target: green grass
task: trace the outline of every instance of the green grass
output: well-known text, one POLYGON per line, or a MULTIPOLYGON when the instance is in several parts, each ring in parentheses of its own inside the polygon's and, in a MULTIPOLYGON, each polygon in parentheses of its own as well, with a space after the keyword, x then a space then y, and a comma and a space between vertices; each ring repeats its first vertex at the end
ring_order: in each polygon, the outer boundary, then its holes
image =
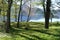
POLYGON ((44 23, 35 23, 34 21, 33 23, 30 22, 31 23, 21 22, 20 24, 21 24, 21 27, 20 28, 17 28, 14 25, 16 25, 16 23, 13 23, 11 24, 12 28, 13 28, 10 33, 3 33, 3 32, 0 32, 0 40, 60 40, 60 23, 58 24, 57 23, 52 23, 52 24, 50 23, 50 26, 49 29, 46 29, 44 28, 44 23), (30 24, 27 26, 27 24, 30 24), (27 26, 27 27, 26 26, 27 26), (27 28, 27 29, 26 29, 27 28))

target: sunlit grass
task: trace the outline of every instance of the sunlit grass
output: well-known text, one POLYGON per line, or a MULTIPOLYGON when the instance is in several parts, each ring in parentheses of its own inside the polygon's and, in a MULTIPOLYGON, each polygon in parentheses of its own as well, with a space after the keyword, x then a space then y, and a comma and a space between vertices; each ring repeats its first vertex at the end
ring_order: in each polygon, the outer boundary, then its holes
POLYGON ((11 27, 12 25, 13 27, 13 28, 11 32, 12 33, 6 34, 8 33, 2 33, 1 31, 0 36, 0 40, 60 40, 60 25, 55 23, 50 24, 50 25, 49 29, 45 29, 44 27, 44 23, 33 23, 35 22, 31 23, 22 22, 20 23, 21 27, 19 28, 17 28, 13 25, 16 25, 16 23, 12 23, 11 27), (29 29, 24 29, 26 28, 26 25, 27 27, 29 29), (29 24, 28 27, 27 24, 28 24, 29 24))

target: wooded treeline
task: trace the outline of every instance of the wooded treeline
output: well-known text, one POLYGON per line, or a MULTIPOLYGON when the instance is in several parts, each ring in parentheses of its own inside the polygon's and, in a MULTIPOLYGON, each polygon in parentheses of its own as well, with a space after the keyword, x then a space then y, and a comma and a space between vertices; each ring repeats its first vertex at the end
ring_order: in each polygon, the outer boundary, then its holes
MULTIPOLYGON (((11 27, 10 24, 11 24, 11 16, 12 14, 15 14, 14 17, 15 18, 15 22, 17 22, 17 28, 21 27, 19 26, 20 24, 19 23, 24 21, 22 21, 22 13, 21 12, 22 12, 22 6, 25 4, 29 1, 30 3, 29 5, 30 7, 29 7, 28 16, 27 16, 27 21, 26 22, 29 22, 30 19, 30 15, 31 15, 31 9, 32 9, 32 0, 25 0, 25 2, 23 3, 24 0, 0 0, 0 17, 1 15, 3 16, 3 21, 6 24, 6 32, 9 33, 11 27), (13 7, 14 6, 15 9, 15 13, 13 13, 11 14, 11 11, 13 11, 13 10, 11 10, 13 7), (20 19, 21 21, 19 21, 20 19), (17 4, 17 3, 19 3, 17 4), (20 4, 18 5, 18 4, 20 4), (17 9, 19 9, 17 10, 17 9), (7 19, 6 19, 7 18, 7 19)), ((51 8, 50 8, 51 7, 51 0, 41 0, 40 4, 38 4, 43 6, 43 10, 44 10, 44 17, 45 17, 45 27, 46 29, 49 29, 49 18, 51 17, 52 18, 51 16, 51 8), (41 2, 43 2, 41 3, 41 2)), ((38 3, 35 3, 37 5, 38 3)), ((26 10, 26 9, 25 9, 26 10)))

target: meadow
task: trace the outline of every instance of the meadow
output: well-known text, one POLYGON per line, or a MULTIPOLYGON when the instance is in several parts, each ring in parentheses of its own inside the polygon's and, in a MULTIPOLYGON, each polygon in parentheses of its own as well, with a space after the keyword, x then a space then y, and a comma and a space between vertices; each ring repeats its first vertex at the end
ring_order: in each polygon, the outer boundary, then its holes
POLYGON ((18 28, 16 28, 16 22, 14 23, 13 21, 11 24, 11 29, 10 33, 6 33, 2 30, 0 28, 1 33, 0 31, 0 40, 60 40, 60 23, 56 22, 57 23, 50 23, 49 25, 49 29, 45 29, 44 27, 44 23, 34 22, 20 22, 20 27, 18 28))

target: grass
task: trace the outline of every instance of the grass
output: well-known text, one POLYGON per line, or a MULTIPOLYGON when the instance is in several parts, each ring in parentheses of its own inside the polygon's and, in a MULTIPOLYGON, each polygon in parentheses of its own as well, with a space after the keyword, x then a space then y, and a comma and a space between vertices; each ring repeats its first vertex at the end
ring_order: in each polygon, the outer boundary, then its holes
POLYGON ((15 27, 16 23, 12 23, 11 25, 13 29, 12 29, 10 33, 8 33, 0 32, 0 40, 60 40, 60 22, 59 24, 55 23, 50 24, 50 28, 49 29, 45 29, 44 27, 44 23, 39 23, 31 22, 33 23, 29 22, 31 23, 22 22, 20 23, 21 27, 19 28, 17 28, 15 27), (29 24, 28 26, 26 25, 29 24))

